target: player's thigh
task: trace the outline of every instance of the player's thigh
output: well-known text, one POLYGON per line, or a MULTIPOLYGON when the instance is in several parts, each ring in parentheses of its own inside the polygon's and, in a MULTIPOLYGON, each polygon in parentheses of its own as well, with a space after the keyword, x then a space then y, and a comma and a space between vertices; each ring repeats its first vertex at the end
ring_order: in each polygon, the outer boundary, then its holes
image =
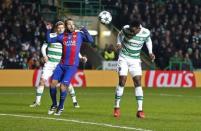
POLYGON ((63 78, 62 77, 61 83, 67 86, 69 86, 69 85, 71 81, 71 80, 76 72, 77 71, 77 67, 75 66, 67 66, 69 67, 65 68, 65 72, 63 78))
POLYGON ((54 71, 53 70, 52 80, 58 80, 56 81, 60 82, 64 74, 64 70, 62 66, 63 65, 58 64, 54 71))
POLYGON ((129 70, 129 74, 130 73, 132 77, 139 76, 143 75, 142 74, 141 60, 135 59, 137 60, 134 59, 132 60, 130 60, 129 63, 129 68, 128 66, 129 70))
POLYGON ((128 72, 128 65, 126 59, 125 59, 121 57, 118 59, 117 67, 117 71, 120 77, 121 76, 127 76, 128 72))
POLYGON ((45 64, 42 71, 42 76, 41 76, 44 80, 48 80, 52 75, 55 67, 52 67, 54 66, 50 64, 52 63, 45 63, 45 64))

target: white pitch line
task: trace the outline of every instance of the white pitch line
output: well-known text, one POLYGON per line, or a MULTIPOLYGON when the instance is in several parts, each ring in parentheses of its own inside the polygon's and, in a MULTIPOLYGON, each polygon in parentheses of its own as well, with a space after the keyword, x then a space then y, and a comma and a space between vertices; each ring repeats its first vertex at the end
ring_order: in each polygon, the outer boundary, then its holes
POLYGON ((36 93, 23 93, 11 92, 1 92, 0 95, 32 95, 36 93))
POLYGON ((166 94, 162 93, 158 95, 163 96, 172 96, 179 97, 183 97, 183 95, 173 94, 166 94))
POLYGON ((161 93, 159 94, 149 93, 146 95, 153 96, 161 96, 174 97, 201 97, 201 96, 191 96, 179 94, 169 94, 161 93))
POLYGON ((47 117, 31 116, 25 115, 9 114, 4 114, 0 113, 0 116, 8 116, 17 117, 26 118, 41 119, 50 120, 61 121, 70 122, 84 124, 93 125, 105 127, 117 128, 122 129, 130 130, 143 131, 153 131, 151 130, 150 130, 139 128, 132 127, 122 126, 113 125, 105 123, 104 123, 88 122, 84 121, 69 119, 55 118, 51 117, 47 117))
MULTIPOLYGON (((153 93, 148 93, 144 95, 151 96, 160 96, 175 97, 201 97, 201 95, 192 96, 180 94, 173 94, 161 93, 157 94, 153 93)), ((31 93, 29 92, 25 93, 19 92, 0 92, 0 95, 32 95, 36 93, 31 93)), ((101 94, 110 95, 112 94, 106 94, 102 92, 96 92, 91 95, 97 94, 101 94)), ((82 93, 82 95, 90 95, 92 94, 86 93, 82 93)), ((127 92, 124 94, 129 95, 134 95, 132 94, 128 94, 127 92)))

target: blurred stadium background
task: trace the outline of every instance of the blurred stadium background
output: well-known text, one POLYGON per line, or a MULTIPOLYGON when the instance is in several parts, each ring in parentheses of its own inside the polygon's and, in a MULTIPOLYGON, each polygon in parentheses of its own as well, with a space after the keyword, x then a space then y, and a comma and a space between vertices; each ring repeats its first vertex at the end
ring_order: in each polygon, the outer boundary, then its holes
MULTIPOLYGON (((124 130, 128 129, 145 131, 147 129, 161 131, 185 131, 197 131, 201 130, 200 122, 201 108, 200 104, 201 70, 201 0, 1 0, 0 9, 0 113, 0 130, 52 130, 53 126, 57 130, 124 130), (81 109, 72 111, 71 107, 68 103, 66 108, 67 112, 61 117, 65 120, 52 125, 55 121, 51 121, 46 114, 50 101, 47 89, 43 102, 44 104, 36 110, 30 109, 28 106, 34 96, 34 88, 27 88, 37 86, 43 64, 40 48, 45 40, 45 23, 50 22, 55 23, 59 20, 63 20, 69 17, 74 19, 78 28, 83 25, 87 27, 95 40, 92 46, 83 43, 81 54, 88 56, 88 62, 85 64, 80 63, 79 70, 73 80, 74 87, 85 87, 83 88, 76 88, 78 99, 81 104, 81 109), (132 112, 136 108, 132 94, 132 88, 127 88, 122 103, 124 115, 121 120, 115 120, 112 116, 114 89, 117 82, 117 75, 115 71, 118 52, 115 52, 114 47, 116 43, 116 36, 121 27, 134 19, 137 18, 143 21, 142 25, 150 29, 153 43, 153 51, 157 57, 153 64, 148 57, 146 46, 141 54, 143 73, 142 85, 145 91, 145 112, 148 114, 146 119, 141 121, 137 120, 132 112), (112 23, 108 25, 101 24, 98 20, 98 13, 103 10, 110 11, 113 17, 112 23), (84 123, 80 124, 83 120, 102 124, 94 124, 84 123), (77 127, 76 122, 70 121, 66 123, 69 119, 81 121, 77 127), (119 127, 104 126, 104 123, 119 127), (37 124, 38 121, 48 125, 37 124), (103 105, 96 103, 100 101, 103 105), (125 126, 129 128, 121 128, 125 126), (156 90, 154 88, 161 88, 156 90), (12 126, 5 126, 8 124, 12 126)), ((129 78, 126 86, 131 87, 133 86, 131 78, 129 78)))

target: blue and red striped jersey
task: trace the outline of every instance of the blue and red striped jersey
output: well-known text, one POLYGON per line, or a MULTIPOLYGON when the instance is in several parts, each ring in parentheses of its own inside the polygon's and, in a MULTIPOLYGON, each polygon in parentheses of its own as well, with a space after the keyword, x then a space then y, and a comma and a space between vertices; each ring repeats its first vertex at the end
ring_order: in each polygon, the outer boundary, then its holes
POLYGON ((71 32, 65 32, 56 36, 57 37, 51 37, 50 34, 50 30, 47 31, 47 42, 51 42, 50 43, 54 42, 58 42, 62 43, 62 57, 60 63, 65 65, 69 65, 74 66, 72 65, 78 66, 79 64, 79 54, 81 46, 83 42, 87 42, 91 43, 93 42, 93 38, 92 37, 89 33, 85 28, 83 28, 79 31, 71 32))

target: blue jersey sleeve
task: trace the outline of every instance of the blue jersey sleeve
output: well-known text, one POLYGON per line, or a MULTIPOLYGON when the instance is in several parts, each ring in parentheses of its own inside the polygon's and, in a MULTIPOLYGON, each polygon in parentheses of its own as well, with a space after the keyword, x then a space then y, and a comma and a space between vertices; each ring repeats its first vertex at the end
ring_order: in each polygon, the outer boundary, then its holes
POLYGON ((93 38, 89 33, 86 28, 83 28, 79 31, 82 31, 81 34, 82 37, 84 42, 94 43, 92 42, 94 41, 93 38))
POLYGON ((63 43, 63 39, 64 33, 57 35, 51 35, 51 30, 47 30, 46 35, 47 42, 50 43, 58 42, 63 43))
POLYGON ((63 41, 64 33, 60 34, 57 36, 57 41, 61 43, 63 43, 63 41))
POLYGON ((47 43, 51 43, 50 32, 51 34, 51 29, 48 29, 46 33, 46 37, 47 43))

